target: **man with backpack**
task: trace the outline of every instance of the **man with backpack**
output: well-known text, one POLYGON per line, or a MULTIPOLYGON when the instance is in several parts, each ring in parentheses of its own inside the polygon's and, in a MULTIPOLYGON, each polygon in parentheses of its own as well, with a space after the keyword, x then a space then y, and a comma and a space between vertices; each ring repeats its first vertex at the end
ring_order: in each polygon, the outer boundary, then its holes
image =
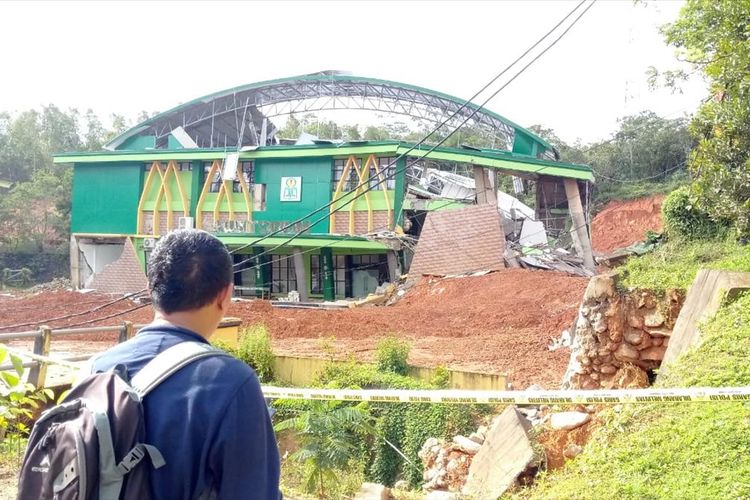
POLYGON ((158 242, 148 262, 148 280, 156 318, 133 338, 99 355, 93 362, 92 375, 73 389, 65 402, 40 420, 32 433, 19 488, 19 498, 28 493, 54 491, 55 498, 78 498, 233 499, 279 499, 279 454, 269 415, 257 376, 246 364, 209 346, 207 341, 228 309, 233 291, 233 270, 231 257, 218 238, 197 229, 171 232, 158 242), (142 404, 142 426, 121 437, 125 427, 138 419, 139 409, 131 410, 131 417, 114 418, 118 410, 134 403, 142 404), (68 441, 73 451, 88 447, 87 440, 98 441, 98 459, 82 458, 82 454, 58 449, 68 441), (92 400, 92 390, 107 395, 97 411, 92 400), (47 485, 35 486, 47 473, 47 485), (102 429, 109 427, 112 441, 102 429), (110 420, 102 424, 102 412, 110 420), (64 494, 73 488, 78 494, 64 494), (92 477, 92 467, 99 467, 92 477))

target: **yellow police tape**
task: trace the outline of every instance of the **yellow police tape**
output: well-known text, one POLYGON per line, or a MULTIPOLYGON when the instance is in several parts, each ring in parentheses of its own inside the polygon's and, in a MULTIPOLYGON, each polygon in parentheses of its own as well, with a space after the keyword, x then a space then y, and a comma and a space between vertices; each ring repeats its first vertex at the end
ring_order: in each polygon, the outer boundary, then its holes
POLYGON ((264 397, 271 399, 327 400, 350 401, 432 403, 467 404, 605 404, 671 402, 733 402, 750 401, 750 387, 714 388, 643 389, 600 390, 516 391, 423 390, 364 390, 289 388, 262 386, 264 397))

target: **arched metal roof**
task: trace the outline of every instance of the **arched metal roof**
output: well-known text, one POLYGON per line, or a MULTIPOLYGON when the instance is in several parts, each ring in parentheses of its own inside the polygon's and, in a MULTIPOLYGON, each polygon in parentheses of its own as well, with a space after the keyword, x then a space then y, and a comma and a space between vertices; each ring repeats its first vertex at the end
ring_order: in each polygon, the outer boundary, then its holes
MULTIPOLYGON (((194 100, 152 117, 118 136, 104 147, 109 150, 129 149, 130 140, 138 136, 154 136, 156 149, 169 147, 169 135, 185 137, 185 132, 196 147, 226 147, 261 146, 275 143, 276 129, 271 118, 283 115, 335 109, 357 109, 404 115, 436 124, 446 119, 460 108, 466 101, 450 95, 417 86, 384 80, 346 75, 338 72, 324 72, 255 83, 220 91, 194 100)), ((489 110, 480 109, 466 124, 486 136, 489 148, 511 151, 519 134, 525 142, 537 146, 529 150, 540 156, 557 156, 550 144, 532 132, 489 110)), ((446 126, 456 127, 479 107, 469 102, 446 126)))

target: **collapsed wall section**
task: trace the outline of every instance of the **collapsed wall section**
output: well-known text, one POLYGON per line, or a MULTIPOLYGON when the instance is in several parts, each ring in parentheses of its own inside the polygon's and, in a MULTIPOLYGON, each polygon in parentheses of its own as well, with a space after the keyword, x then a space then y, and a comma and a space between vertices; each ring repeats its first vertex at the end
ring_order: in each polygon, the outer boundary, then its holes
POLYGON ((617 290, 614 273, 592 277, 586 290, 573 330, 571 357, 563 384, 564 388, 589 389, 635 387, 647 387, 652 377, 652 371, 660 366, 670 340, 670 336, 684 299, 679 291, 668 291, 662 299, 647 291, 622 292, 617 290))

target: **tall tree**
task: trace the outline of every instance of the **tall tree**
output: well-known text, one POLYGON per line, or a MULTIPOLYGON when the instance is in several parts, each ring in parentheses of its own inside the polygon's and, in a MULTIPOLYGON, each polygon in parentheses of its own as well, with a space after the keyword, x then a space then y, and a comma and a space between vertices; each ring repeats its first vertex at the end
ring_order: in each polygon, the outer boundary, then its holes
POLYGON ((695 179, 693 187, 699 201, 713 217, 733 221, 740 235, 750 236, 750 105, 750 21, 750 0, 688 0, 680 12, 678 19, 663 30, 667 42, 677 48, 680 57, 704 73, 709 83, 709 93, 712 97, 700 107, 689 128, 699 143, 691 155, 690 169, 695 179))

